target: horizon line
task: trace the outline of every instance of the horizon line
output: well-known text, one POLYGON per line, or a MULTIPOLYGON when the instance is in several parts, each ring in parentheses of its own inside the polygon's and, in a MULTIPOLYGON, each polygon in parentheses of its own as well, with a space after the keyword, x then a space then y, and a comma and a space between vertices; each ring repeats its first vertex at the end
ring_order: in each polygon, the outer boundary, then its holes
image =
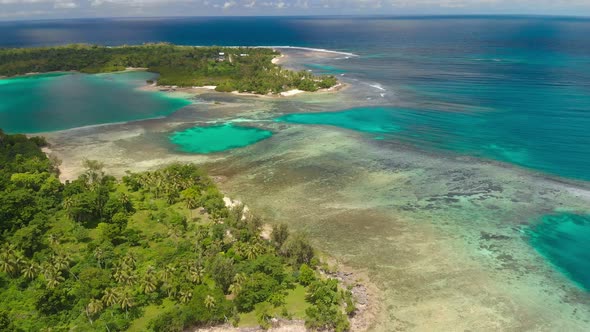
POLYGON ((435 18, 445 19, 446 18, 537 18, 590 19, 590 15, 573 15, 561 14, 557 15, 551 14, 488 14, 475 13, 471 14, 376 14, 336 14, 282 15, 192 15, 188 16, 180 15, 158 16, 116 16, 94 17, 49 18, 23 18, 4 20, 0 18, 0 23, 19 22, 65 21, 82 20, 122 20, 145 19, 175 19, 208 18, 329 18, 373 18, 406 19, 435 18))

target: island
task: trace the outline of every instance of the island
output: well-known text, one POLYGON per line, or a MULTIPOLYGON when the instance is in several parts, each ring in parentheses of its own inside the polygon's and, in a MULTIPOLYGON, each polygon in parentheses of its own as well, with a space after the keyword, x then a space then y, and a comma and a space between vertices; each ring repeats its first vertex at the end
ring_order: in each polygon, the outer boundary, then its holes
POLYGON ((58 180, 59 162, 41 151, 47 144, 44 138, 5 134, 0 130, 0 309, 0 331, 181 331, 191 328, 221 324, 240 326, 254 324, 266 328, 278 320, 300 320, 307 328, 343 331, 350 329, 349 317, 357 311, 351 290, 330 275, 334 274, 303 234, 289 231, 286 225, 277 223, 265 224, 243 205, 224 196, 203 170, 191 164, 174 164, 149 172, 129 173, 120 179, 104 174, 100 162, 85 160, 86 171, 75 180, 63 183, 58 180))
POLYGON ((334 76, 316 76, 307 71, 295 71, 286 69, 274 63, 273 59, 279 57, 281 53, 269 48, 245 47, 205 47, 181 46, 164 43, 157 43, 134 46, 118 46, 114 47, 79 44, 52 47, 30 48, 10 48, 0 49, 0 76, 12 76, 36 73, 75 71, 92 74, 121 71, 129 69, 141 69, 160 74, 158 80, 150 83, 162 86, 191 87, 212 87, 221 92, 239 92, 265 95, 285 93, 294 90, 311 92, 334 87, 339 83, 334 76))

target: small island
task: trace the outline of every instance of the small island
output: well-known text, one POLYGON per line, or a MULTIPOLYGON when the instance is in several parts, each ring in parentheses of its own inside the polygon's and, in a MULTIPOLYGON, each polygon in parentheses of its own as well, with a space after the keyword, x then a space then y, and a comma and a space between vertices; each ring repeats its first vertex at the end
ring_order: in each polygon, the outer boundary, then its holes
POLYGON ((213 87, 220 92, 230 92, 234 91, 264 95, 284 93, 295 90, 312 92, 337 86, 338 82, 334 76, 316 76, 307 71, 294 71, 283 68, 272 61, 281 55, 275 50, 268 48, 228 47, 203 47, 181 46, 163 43, 134 46, 118 46, 114 47, 79 44, 52 47, 32 48, 16 48, 0 49, 0 76, 14 76, 35 73, 74 71, 91 74, 114 72, 130 69, 141 69, 160 74, 157 81, 151 83, 161 86, 192 87, 213 87))
POLYGON ((346 331, 351 327, 349 320, 357 311, 351 290, 331 276, 333 272, 321 260, 304 235, 292 232, 283 224, 266 225, 243 205, 223 196, 209 176, 192 164, 175 164, 150 172, 126 174, 121 180, 105 174, 99 162, 85 160, 86 172, 75 180, 62 183, 58 180, 58 162, 44 154, 41 148, 47 144, 43 138, 4 134, 0 129, 0 313, 0 331, 183 331, 187 329, 220 324, 269 328, 274 322, 302 320, 308 329, 346 331))

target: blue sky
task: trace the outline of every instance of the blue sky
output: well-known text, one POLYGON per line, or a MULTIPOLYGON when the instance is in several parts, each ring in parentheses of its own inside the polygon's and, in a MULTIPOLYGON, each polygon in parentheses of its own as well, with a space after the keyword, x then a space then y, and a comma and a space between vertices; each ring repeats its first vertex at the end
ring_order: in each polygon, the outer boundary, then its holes
POLYGON ((526 14, 541 15, 545 14, 558 15, 590 16, 590 0, 0 0, 0 20, 56 18, 103 17, 189 16, 278 15, 372 15, 376 14, 391 15, 435 15, 486 14, 526 14))

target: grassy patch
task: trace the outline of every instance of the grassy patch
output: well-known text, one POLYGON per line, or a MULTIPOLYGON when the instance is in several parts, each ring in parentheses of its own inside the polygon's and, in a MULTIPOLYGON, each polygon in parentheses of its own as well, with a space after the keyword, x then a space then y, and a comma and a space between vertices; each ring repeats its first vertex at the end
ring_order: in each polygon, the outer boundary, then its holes
MULTIPOLYGON (((292 317, 294 319, 305 319, 305 311, 310 305, 305 299, 307 289, 304 286, 297 284, 296 288, 289 290, 285 300, 285 305, 281 307, 277 307, 272 310, 272 316, 278 317, 282 315, 283 308, 286 308, 288 312, 292 317)), ((239 327, 255 327, 259 325, 254 311, 240 314, 240 318, 239 327)))
POLYGON ((146 306, 144 312, 143 316, 133 321, 131 325, 128 330, 130 332, 140 332, 147 331, 149 322, 156 317, 161 313, 166 311, 174 306, 174 302, 168 299, 164 299, 161 305, 154 304, 146 306))

